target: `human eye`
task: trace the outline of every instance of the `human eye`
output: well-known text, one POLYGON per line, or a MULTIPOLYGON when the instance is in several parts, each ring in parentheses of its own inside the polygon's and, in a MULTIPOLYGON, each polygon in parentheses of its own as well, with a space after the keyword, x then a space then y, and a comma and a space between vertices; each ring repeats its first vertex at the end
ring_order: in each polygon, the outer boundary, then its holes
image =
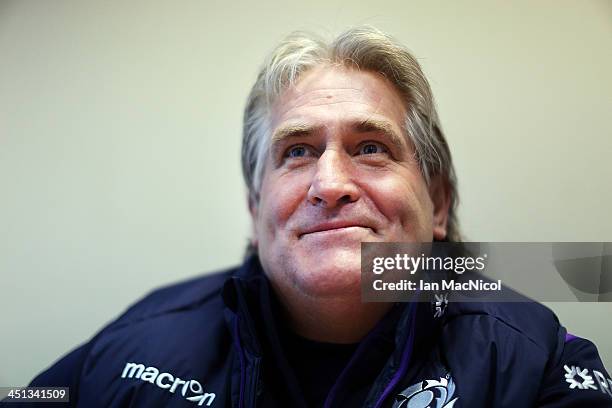
POLYGON ((313 156, 312 149, 305 145, 300 144, 291 146, 285 151, 284 158, 287 159, 296 159, 313 156))
POLYGON ((384 153, 388 154, 389 150, 381 143, 372 141, 368 141, 360 144, 357 149, 356 155, 371 155, 384 153))

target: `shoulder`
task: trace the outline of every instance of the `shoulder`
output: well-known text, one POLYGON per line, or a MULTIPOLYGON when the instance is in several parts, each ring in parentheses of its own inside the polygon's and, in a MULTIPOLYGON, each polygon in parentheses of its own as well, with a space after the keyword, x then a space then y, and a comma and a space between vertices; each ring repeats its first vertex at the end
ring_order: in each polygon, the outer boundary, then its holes
POLYGON ((544 376, 550 359, 556 352, 561 334, 564 330, 551 310, 535 302, 526 301, 506 303, 480 302, 464 302, 450 303, 442 326, 441 349, 443 358, 454 378, 466 406, 491 406, 497 401, 511 401, 511 406, 531 406, 538 396, 538 385, 544 376), (489 391, 483 394, 483 387, 489 391))
POLYGON ((89 355, 99 357, 101 353, 107 355, 109 351, 128 356, 136 354, 143 358, 164 353, 173 353, 177 350, 187 353, 199 351, 218 336, 223 336, 225 331, 224 306, 221 295, 224 283, 239 269, 235 268, 210 274, 156 289, 132 305, 120 316, 101 330, 90 342, 89 355))
POLYGON ((500 303, 490 302, 458 302, 449 304, 442 328, 441 344, 444 358, 458 385, 463 391, 464 399, 468 406, 481 406, 484 398, 488 401, 513 401, 513 406, 532 406, 536 400, 539 406, 584 406, 577 403, 596 402, 610 402, 612 383, 604 368, 595 346, 590 341, 569 335, 552 311, 543 305, 525 298, 524 301, 500 303), (482 395, 482 384, 487 384, 488 394, 482 395), (504 387, 493 387, 501 383, 504 387))
POLYGON ((91 378, 97 381, 106 377, 110 378, 120 374, 123 366, 126 362, 135 361, 151 364, 169 360, 177 365, 183 361, 191 361, 190 355, 200 354, 204 359, 208 356, 211 345, 225 342, 225 326, 223 316, 223 303, 220 295, 225 281, 237 272, 239 267, 209 274, 156 289, 128 308, 123 314, 100 330, 94 337, 56 362, 33 380, 32 384, 37 386, 70 384, 75 390, 83 387, 83 378, 91 378))
POLYGON ((108 330, 140 321, 154 319, 164 315, 184 312, 195 309, 219 306, 217 302, 225 281, 237 272, 238 267, 216 272, 159 288, 151 292, 128 308, 125 312, 104 329, 108 330))
POLYGON ((544 353, 549 353, 555 348, 559 336, 564 333, 557 317, 549 308, 539 303, 526 298, 522 302, 456 302, 450 304, 448 310, 444 325, 447 329, 458 330, 470 328, 479 330, 480 336, 487 336, 492 340, 500 336, 510 336, 516 341, 528 342, 544 353))
POLYGON ((612 379, 606 370, 596 347, 591 341, 566 333, 560 341, 556 352, 549 361, 546 373, 541 384, 538 406, 545 407, 576 406, 612 406, 612 379))

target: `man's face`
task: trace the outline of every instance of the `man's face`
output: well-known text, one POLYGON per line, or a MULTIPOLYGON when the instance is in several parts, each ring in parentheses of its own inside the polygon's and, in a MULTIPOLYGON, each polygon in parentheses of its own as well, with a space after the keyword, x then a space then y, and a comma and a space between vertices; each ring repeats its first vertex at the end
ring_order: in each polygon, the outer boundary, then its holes
POLYGON ((338 67, 321 66, 304 74, 297 84, 284 92, 273 107, 271 148, 265 166, 259 202, 251 208, 254 227, 254 238, 263 267, 276 289, 286 294, 299 291, 308 297, 353 296, 360 291, 360 242, 423 242, 445 236, 446 214, 440 218, 414 157, 414 149, 407 140, 402 126, 406 113, 403 101, 392 85, 381 76, 374 73, 338 67))

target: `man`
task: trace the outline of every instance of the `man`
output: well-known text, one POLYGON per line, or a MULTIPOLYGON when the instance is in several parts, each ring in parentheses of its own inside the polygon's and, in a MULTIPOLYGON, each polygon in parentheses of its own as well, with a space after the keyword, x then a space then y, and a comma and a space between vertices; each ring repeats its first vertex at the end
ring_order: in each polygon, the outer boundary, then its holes
POLYGON ((444 313, 433 314, 430 303, 362 303, 360 285, 360 242, 421 242, 461 240, 455 213, 457 194, 451 156, 438 121, 431 90, 417 62, 403 47, 377 29, 362 27, 347 31, 329 44, 300 32, 285 39, 267 59, 250 94, 245 112, 242 160, 253 224, 250 254, 241 267, 158 290, 135 305, 90 340, 34 379, 31 386, 69 386, 70 405, 83 407, 136 406, 326 407, 612 407, 612 384, 591 342, 569 335, 549 310, 537 303, 450 303, 444 313))

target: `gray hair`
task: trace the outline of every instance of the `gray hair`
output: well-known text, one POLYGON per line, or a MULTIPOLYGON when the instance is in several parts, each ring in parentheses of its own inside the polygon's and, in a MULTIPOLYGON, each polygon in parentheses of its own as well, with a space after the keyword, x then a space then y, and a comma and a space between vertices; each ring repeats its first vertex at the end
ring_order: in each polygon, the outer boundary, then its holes
POLYGON ((248 97, 243 121, 242 168, 249 195, 249 199, 252 204, 258 203, 265 162, 269 151, 271 107, 281 93, 296 82, 304 72, 324 64, 340 65, 381 74, 391 82, 406 102, 407 113, 404 124, 406 133, 415 150, 415 156, 425 180, 429 184, 433 177, 440 176, 446 181, 450 195, 450 205, 447 229, 447 241, 460 241, 461 237, 456 214, 456 207, 458 203, 457 182, 450 152, 439 122, 432 91, 417 61, 406 48, 386 34, 371 26, 363 26, 347 30, 329 43, 311 33, 295 32, 285 38, 267 58, 248 97))

